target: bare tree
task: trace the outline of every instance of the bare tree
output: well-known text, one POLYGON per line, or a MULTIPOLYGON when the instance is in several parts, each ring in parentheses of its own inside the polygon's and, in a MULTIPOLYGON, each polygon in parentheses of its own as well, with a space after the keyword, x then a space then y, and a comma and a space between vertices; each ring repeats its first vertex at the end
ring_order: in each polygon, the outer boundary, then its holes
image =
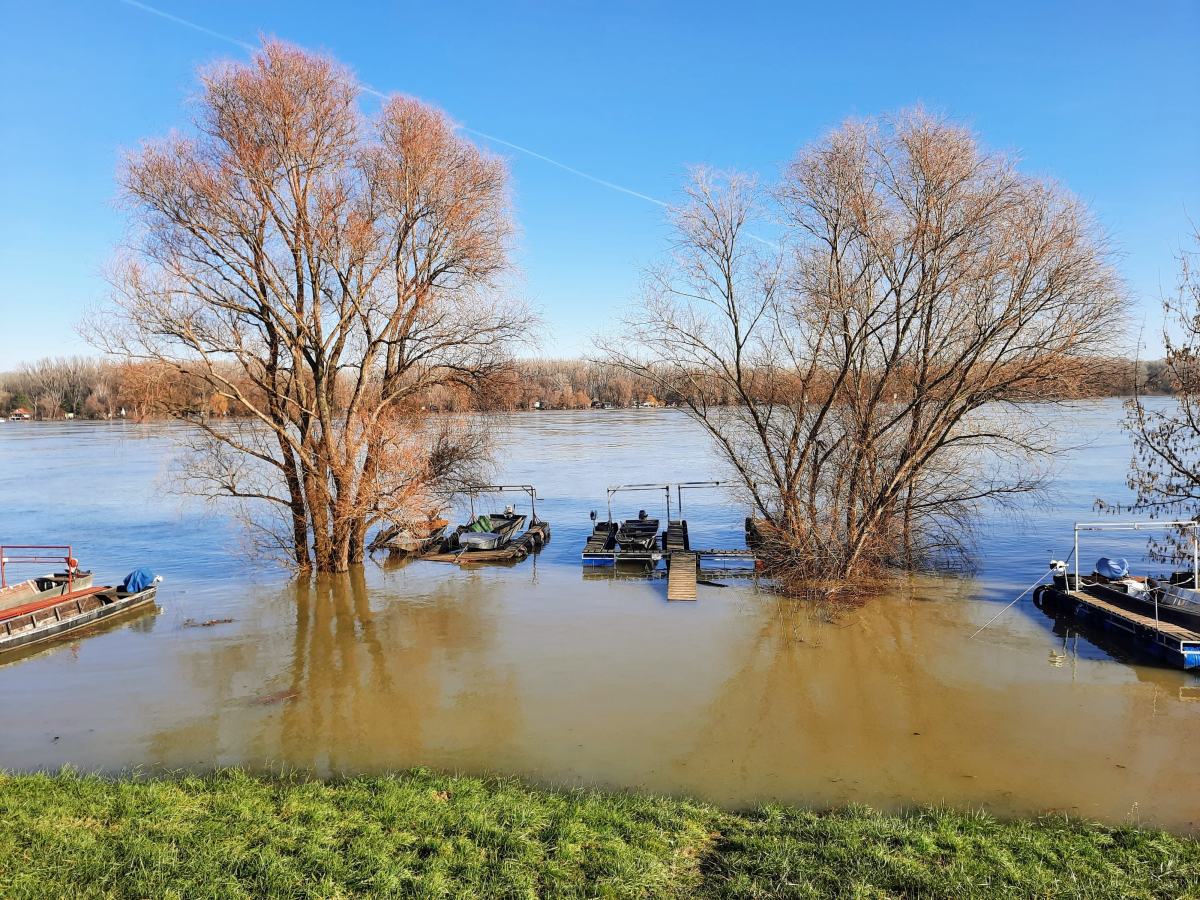
POLYGON ((622 334, 602 344, 609 358, 682 400, 738 475, 774 561, 803 580, 861 578, 890 567, 926 565, 962 548, 977 508, 1042 488, 1045 462, 1055 447, 1032 401, 1060 398, 1076 382, 1080 369, 1106 351, 1126 301, 1102 233, 1080 200, 1047 179, 1023 175, 1009 156, 985 150, 971 130, 918 109, 878 119, 848 122, 801 151, 768 193, 751 176, 695 169, 669 219, 675 235, 668 260, 648 272, 641 298, 629 311, 622 334))
POLYGON ((226 62, 201 71, 191 132, 148 142, 125 158, 119 180, 136 230, 111 269, 112 301, 85 329, 104 349, 128 358, 153 361, 197 386, 198 401, 167 394, 159 399, 165 411, 199 429, 187 484, 204 495, 234 497, 301 570, 340 571, 363 559, 367 530, 380 521, 403 520, 455 484, 455 461, 481 450, 473 426, 461 431, 432 426, 420 416, 420 396, 438 384, 475 391, 506 366, 511 346, 528 335, 532 317, 509 290, 514 229, 507 165, 467 142, 442 112, 411 98, 390 96, 370 118, 358 110, 359 85, 349 71, 328 57, 272 40, 247 63, 226 62), (214 394, 247 413, 251 422, 207 416, 214 394))
MULTIPOLYGON (((1133 437, 1134 451, 1127 482, 1136 498, 1128 505, 1097 503, 1102 508, 1148 514, 1151 518, 1194 519, 1200 514, 1200 230, 1193 230, 1190 249, 1182 247, 1177 257, 1179 269, 1175 291, 1163 299, 1163 337, 1167 355, 1161 372, 1149 367, 1145 378, 1138 381, 1138 392, 1126 404, 1125 430, 1133 437), (1165 380, 1174 394, 1173 402, 1146 406, 1145 394, 1160 388, 1165 380)), ((1182 531, 1148 539, 1152 558, 1172 562, 1191 554, 1191 535, 1182 531)))

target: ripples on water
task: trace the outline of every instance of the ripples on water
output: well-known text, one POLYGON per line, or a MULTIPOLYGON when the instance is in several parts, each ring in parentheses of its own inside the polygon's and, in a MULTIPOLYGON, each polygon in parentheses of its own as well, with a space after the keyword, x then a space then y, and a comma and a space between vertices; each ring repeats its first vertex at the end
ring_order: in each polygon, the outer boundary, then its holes
MULTIPOLYGON (((0 768, 28 769, 72 764, 90 770, 205 768, 220 764, 302 767, 324 774, 382 771, 417 764, 452 770, 514 772, 547 784, 586 784, 696 794, 734 808, 774 798, 818 807, 853 801, 884 807, 942 801, 1012 814, 1055 809, 1116 822, 1128 818, 1191 831, 1199 804, 1200 677, 1111 654, 1022 601, 973 641, 968 636, 1043 572, 1050 555, 1069 551, 1072 521, 1093 519, 1095 498, 1122 499, 1130 443, 1119 431, 1119 402, 1075 406, 1070 429, 1083 446, 1064 467, 1057 505, 987 525, 974 577, 913 579, 832 625, 735 580, 729 589, 700 587, 696 603, 667 604, 664 581, 584 577, 578 558, 593 507, 604 513, 606 484, 720 478, 702 433, 675 411, 547 412, 513 417, 502 478, 539 486, 538 514, 553 524, 553 540, 539 556, 514 567, 463 571, 440 564, 368 565, 361 574, 300 585, 230 554, 238 534, 221 515, 181 509, 156 488, 172 448, 171 427, 81 423, 0 425, 0 539, 15 543, 68 543, 108 583, 143 563, 164 575, 157 612, 0 668, 0 768), (200 628, 188 624, 227 618, 235 621, 200 628)), ((726 547, 740 542, 743 511, 726 498, 697 491, 685 499, 694 542, 726 547)), ((615 513, 657 512, 653 495, 632 495, 615 513)), ((1084 550, 1084 563, 1112 549, 1139 556, 1141 543, 1084 550)))

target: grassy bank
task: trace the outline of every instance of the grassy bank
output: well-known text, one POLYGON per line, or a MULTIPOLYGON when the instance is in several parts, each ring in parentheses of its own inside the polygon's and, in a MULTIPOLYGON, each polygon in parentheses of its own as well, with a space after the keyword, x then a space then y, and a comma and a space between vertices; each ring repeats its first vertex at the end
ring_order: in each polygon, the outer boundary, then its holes
POLYGON ((704 804, 627 794, 539 791, 513 780, 442 776, 418 770, 394 777, 327 782, 252 777, 237 770, 172 780, 111 780, 70 775, 0 776, 0 898, 197 898, 476 897, 480 898, 687 897, 713 898, 904 897, 1200 897, 1200 844, 1158 832, 1097 826, 1055 818, 1003 823, 983 815, 929 809, 894 816, 854 808, 821 814, 774 806, 735 816, 704 804))

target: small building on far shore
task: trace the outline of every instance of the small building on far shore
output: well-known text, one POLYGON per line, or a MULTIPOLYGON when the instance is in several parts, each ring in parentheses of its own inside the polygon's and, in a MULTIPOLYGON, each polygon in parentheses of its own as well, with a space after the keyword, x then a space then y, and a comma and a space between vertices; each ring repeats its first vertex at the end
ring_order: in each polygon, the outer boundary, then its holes
POLYGON ((23 408, 16 408, 9 416, 9 421, 27 421, 31 419, 31 414, 23 408))

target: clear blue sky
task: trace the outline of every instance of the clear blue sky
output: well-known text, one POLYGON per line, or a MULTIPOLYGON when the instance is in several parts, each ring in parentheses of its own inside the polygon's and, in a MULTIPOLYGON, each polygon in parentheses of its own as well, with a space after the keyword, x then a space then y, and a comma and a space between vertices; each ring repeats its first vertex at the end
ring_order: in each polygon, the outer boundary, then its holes
MULTIPOLYGON (((1030 169, 1051 171, 1090 201, 1125 252, 1124 271, 1148 316, 1150 352, 1159 349, 1155 295, 1174 279, 1173 251, 1188 228, 1185 211, 1200 219, 1200 2, 835 3, 411 3, 152 0, 148 5, 248 43, 264 32, 334 53, 378 89, 408 92, 441 106, 462 123, 648 196, 667 197, 688 162, 758 170, 768 177, 806 141, 847 116, 875 113, 921 101, 970 120, 992 145, 1021 150, 1030 169)), ((124 225, 111 203, 117 150, 184 122, 183 102, 195 67, 220 56, 245 56, 238 46, 115 0, 0 0, 0 370, 39 356, 88 351, 71 330, 83 307, 105 291, 98 272, 124 225)), ((529 291, 550 319, 547 353, 578 353, 611 306, 631 296, 640 266, 659 254, 664 236, 659 207, 498 145, 513 160, 529 291)))

